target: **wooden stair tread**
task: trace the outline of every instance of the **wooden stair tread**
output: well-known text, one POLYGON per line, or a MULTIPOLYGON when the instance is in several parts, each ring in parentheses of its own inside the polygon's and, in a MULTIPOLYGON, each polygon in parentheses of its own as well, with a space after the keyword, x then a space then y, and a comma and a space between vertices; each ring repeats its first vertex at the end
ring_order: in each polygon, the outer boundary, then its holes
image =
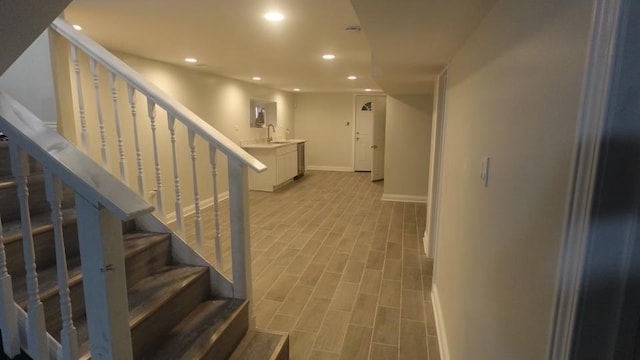
MULTIPOLYGON (((13 188, 17 186, 17 182, 16 178, 12 175, 2 175, 0 178, 0 190, 8 188, 13 188)), ((36 172, 32 173, 28 176, 28 185, 39 183, 44 183, 44 176, 42 172, 36 172)))
POLYGON ((210 300, 202 303, 188 315, 185 319, 172 329, 162 344, 154 354, 149 354, 145 359, 163 360, 192 359, 201 359, 213 343, 219 338, 226 327, 230 326, 235 316, 242 308, 248 304, 245 300, 235 299, 226 299, 222 300, 210 300))
POLYGON ((166 233, 137 232, 136 232, 132 233, 123 234, 125 250, 125 256, 132 256, 136 254, 140 253, 149 247, 170 237, 170 234, 166 233))
MULTIPOLYGON (((164 241, 170 234, 158 233, 133 233, 124 235, 125 258, 135 255, 154 245, 158 242, 164 241)), ((57 268, 55 264, 52 266, 41 269, 37 269, 39 286, 40 300, 42 301, 56 295, 59 291, 57 279, 57 268)), ((13 278, 14 297, 16 302, 23 308, 26 308, 27 300, 26 276, 18 276, 13 278)), ((80 257, 76 256, 77 257, 67 258, 67 265, 69 281, 69 286, 71 287, 81 282, 82 280, 80 257)))
MULTIPOLYGON (((5 245, 13 241, 17 241, 22 239, 22 224, 21 220, 16 220, 3 223, 3 238, 5 245)), ((32 233, 33 235, 48 231, 53 229, 50 213, 33 214, 31 216, 31 221, 32 233)), ((75 208, 67 208, 62 210, 63 218, 63 225, 71 223, 77 220, 75 208)))
MULTIPOLYGON (((40 300, 42 301, 58 294, 57 269, 55 265, 44 269, 37 269, 40 300)), ((15 302, 24 309, 26 309, 28 298, 26 282, 26 276, 20 276, 12 278, 13 284, 15 302)), ((69 286, 70 288, 82 281, 82 277, 79 257, 67 259, 69 286)))
POLYGON ((204 275, 208 271, 206 267, 186 266, 170 266, 136 284, 128 293, 130 312, 130 326, 134 327, 139 324, 142 320, 184 287, 197 278, 204 275))
MULTIPOLYGON (((167 266, 159 272, 140 281, 128 291, 129 307, 129 322, 130 328, 134 328, 164 303, 180 292, 183 287, 207 273, 208 269, 204 267, 190 266, 167 266)), ((88 337, 89 337, 86 318, 83 318, 76 321, 76 325, 80 347, 80 353, 87 353, 89 349, 88 337)))
POLYGON ((288 334, 261 330, 249 330, 230 358, 230 360, 273 360, 288 359, 288 334))

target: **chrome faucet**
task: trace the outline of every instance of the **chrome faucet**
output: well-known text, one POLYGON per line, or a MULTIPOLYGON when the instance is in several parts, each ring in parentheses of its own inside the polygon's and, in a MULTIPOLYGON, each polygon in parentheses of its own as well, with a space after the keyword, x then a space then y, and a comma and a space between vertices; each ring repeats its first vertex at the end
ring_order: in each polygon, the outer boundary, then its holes
POLYGON ((270 131, 272 127, 274 133, 275 132, 276 132, 275 126, 272 124, 268 124, 267 128, 268 132, 267 141, 269 143, 271 143, 273 140, 271 136, 271 132, 270 131))

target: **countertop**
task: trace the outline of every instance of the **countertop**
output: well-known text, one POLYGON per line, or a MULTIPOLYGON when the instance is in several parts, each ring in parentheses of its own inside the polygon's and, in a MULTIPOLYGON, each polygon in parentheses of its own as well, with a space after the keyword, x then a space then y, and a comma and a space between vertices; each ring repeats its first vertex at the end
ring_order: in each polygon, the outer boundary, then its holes
POLYGON ((288 145, 302 143, 307 141, 307 139, 290 139, 282 141, 277 140, 270 143, 262 142, 251 144, 242 145, 241 147, 244 149, 263 149, 276 148, 288 145))

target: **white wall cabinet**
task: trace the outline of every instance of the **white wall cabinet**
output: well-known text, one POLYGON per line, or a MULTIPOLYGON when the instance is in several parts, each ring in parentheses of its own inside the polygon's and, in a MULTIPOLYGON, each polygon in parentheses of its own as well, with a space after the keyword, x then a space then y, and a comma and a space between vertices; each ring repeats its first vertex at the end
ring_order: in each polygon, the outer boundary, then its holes
POLYGON ((249 170, 249 187, 251 190, 274 191, 276 188, 292 179, 297 175, 297 161, 298 157, 297 152, 297 143, 293 143, 285 145, 269 147, 269 146, 245 148, 249 153, 267 166, 267 170, 259 174, 249 170))

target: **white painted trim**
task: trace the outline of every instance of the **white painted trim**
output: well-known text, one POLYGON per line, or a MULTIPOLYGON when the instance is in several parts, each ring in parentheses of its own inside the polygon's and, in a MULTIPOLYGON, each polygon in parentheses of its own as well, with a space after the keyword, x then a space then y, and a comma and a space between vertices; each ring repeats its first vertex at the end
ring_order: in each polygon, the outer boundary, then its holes
POLYGON ((431 297, 435 321, 438 342, 440 354, 440 358, 443 360, 449 360, 450 358, 449 349, 445 325, 444 318, 442 311, 441 303, 440 303, 438 290, 436 284, 433 284, 431 293, 431 297))
MULTIPOLYGON (((201 209, 204 209, 208 207, 213 206, 214 202, 214 197, 210 197, 205 199, 200 202, 201 209)), ((165 220, 167 224, 171 224, 176 222, 176 211, 169 213, 165 216, 165 220)), ((186 217, 195 213, 195 205, 191 205, 183 208, 183 216, 186 217)), ((229 191, 218 194, 218 201, 222 201, 229 198, 229 191)))
POLYGON ((570 358, 575 318, 590 224, 590 212, 597 168, 599 149, 608 102, 616 52, 616 48, 624 0, 596 0, 593 13, 591 34, 584 80, 573 166, 573 173, 567 205, 564 234, 562 239, 555 298, 555 312, 550 336, 549 359, 561 360, 570 358))
POLYGON ((381 201, 385 201, 404 202, 424 203, 426 204, 428 200, 427 196, 410 195, 398 194, 391 194, 383 193, 381 201))
POLYGON ((310 165, 306 165, 306 170, 326 171, 347 172, 352 172, 354 171, 353 167, 335 166, 328 166, 310 165))
POLYGON ((432 140, 430 167, 431 165, 428 187, 428 195, 431 200, 427 207, 426 231, 427 235, 424 242, 428 250, 426 253, 434 259, 434 263, 433 276, 435 281, 437 274, 437 265, 438 259, 437 255, 439 227, 441 215, 441 204, 443 177, 443 165, 445 162, 445 155, 444 150, 445 146, 446 126, 446 95, 448 80, 448 66, 442 70, 437 79, 434 100, 434 112, 435 118, 432 119, 432 140))

